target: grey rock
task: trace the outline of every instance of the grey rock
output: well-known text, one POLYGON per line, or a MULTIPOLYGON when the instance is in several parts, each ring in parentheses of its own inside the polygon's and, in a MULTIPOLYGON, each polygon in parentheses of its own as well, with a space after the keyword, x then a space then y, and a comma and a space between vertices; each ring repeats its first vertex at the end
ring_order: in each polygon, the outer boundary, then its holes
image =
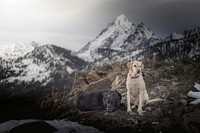
POLYGON ((163 115, 162 110, 159 108, 157 108, 157 109, 151 112, 151 115, 155 117, 162 117, 163 115))
POLYGON ((109 78, 104 78, 102 79, 101 79, 95 82, 90 83, 88 87, 87 86, 87 90, 92 91, 103 89, 111 89, 112 82, 111 82, 109 78))

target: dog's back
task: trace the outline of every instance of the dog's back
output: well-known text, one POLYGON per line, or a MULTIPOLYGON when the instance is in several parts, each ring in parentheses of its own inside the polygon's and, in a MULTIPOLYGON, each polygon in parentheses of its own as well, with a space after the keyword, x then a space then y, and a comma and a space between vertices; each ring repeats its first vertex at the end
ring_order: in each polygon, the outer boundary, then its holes
POLYGON ((78 99, 76 105, 76 107, 82 111, 98 110, 99 110, 103 109, 103 105, 102 98, 103 100, 103 95, 101 91, 96 91, 98 92, 87 93, 81 94, 78 99))
POLYGON ((87 93, 81 94, 78 99, 76 105, 76 107, 82 111, 98 110, 102 110, 105 109, 107 111, 113 111, 119 107, 121 102, 121 98, 120 94, 115 91, 109 90, 98 90, 98 91, 87 93))

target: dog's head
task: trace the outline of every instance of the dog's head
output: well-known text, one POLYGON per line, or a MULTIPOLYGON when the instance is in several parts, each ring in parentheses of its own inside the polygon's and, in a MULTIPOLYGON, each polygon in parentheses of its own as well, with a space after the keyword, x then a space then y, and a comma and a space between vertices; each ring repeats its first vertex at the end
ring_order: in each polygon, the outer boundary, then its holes
POLYGON ((110 91, 105 93, 104 94, 103 101, 103 105, 106 110, 106 111, 110 111, 110 112, 114 111, 120 106, 121 100, 121 95, 115 91, 110 91))
POLYGON ((142 71, 143 68, 144 70, 144 66, 142 62, 140 61, 130 61, 132 62, 128 62, 127 65, 127 66, 129 70, 129 76, 133 77, 131 78, 136 78, 140 76, 141 75, 142 75, 141 71, 142 71))

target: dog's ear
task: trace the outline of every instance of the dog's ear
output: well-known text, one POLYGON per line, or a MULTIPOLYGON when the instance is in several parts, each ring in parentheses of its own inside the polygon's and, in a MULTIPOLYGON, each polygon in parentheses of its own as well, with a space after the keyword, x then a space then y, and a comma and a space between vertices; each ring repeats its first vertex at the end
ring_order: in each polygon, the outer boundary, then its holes
POLYGON ((132 62, 128 62, 127 65, 128 69, 130 69, 131 68, 132 62))
POLYGON ((145 64, 141 63, 141 69, 144 69, 144 65, 145 64))

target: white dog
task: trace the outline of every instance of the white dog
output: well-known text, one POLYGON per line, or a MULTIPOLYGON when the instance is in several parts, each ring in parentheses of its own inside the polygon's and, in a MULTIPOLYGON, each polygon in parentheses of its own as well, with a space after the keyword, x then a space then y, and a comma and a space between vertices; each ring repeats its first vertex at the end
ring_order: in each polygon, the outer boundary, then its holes
POLYGON ((147 92, 146 87, 141 71, 144 67, 143 63, 139 61, 132 61, 128 63, 127 62, 127 66, 129 70, 129 71, 127 75, 127 80, 126 84, 127 90, 127 112, 132 112, 131 107, 131 103, 134 103, 134 108, 137 104, 138 108, 137 111, 138 113, 142 113, 143 112, 142 109, 143 106, 152 102, 161 101, 165 101, 162 99, 158 98, 150 100, 147 92))

